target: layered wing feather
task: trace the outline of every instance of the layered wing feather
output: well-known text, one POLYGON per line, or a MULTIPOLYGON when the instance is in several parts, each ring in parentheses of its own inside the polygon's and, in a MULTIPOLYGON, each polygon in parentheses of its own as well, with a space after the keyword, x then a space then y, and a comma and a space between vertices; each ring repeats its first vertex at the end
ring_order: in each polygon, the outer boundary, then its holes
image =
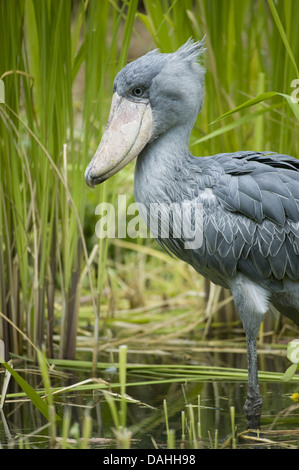
POLYGON ((207 237, 207 248, 211 255, 222 258, 224 271, 229 275, 233 275, 238 271, 245 273, 251 278, 258 279, 274 278, 280 280, 287 276, 294 280, 299 279, 299 161, 291 157, 283 155, 248 152, 229 155, 221 155, 214 157, 214 162, 219 165, 218 177, 212 186, 212 190, 217 199, 219 206, 215 203, 214 210, 206 211, 207 237), (218 229, 212 252, 209 231, 211 224, 218 229))
POLYGON ((299 161, 289 156, 284 155, 249 152, 240 152, 233 154, 222 154, 211 157, 193 158, 188 164, 188 185, 184 177, 184 169, 181 169, 181 179, 176 189, 181 200, 194 198, 203 203, 203 243, 198 249, 186 250, 184 238, 171 238, 160 240, 161 244, 180 258, 190 263, 199 272, 213 281, 226 286, 226 281, 240 272, 257 282, 271 281, 274 286, 286 276, 293 280, 299 280, 299 161))

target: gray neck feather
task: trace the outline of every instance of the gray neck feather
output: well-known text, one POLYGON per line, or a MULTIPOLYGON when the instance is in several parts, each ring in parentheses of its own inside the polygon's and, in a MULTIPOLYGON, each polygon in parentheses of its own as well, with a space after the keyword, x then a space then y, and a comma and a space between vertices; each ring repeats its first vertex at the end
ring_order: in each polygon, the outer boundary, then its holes
POLYGON ((152 202, 158 202, 160 198, 159 195, 163 198, 163 189, 170 184, 176 172, 175 170, 184 165, 185 161, 189 154, 188 145, 191 130, 188 125, 180 125, 172 128, 159 136, 145 147, 138 157, 135 168, 134 187, 134 193, 136 202, 141 202, 145 203, 152 202))

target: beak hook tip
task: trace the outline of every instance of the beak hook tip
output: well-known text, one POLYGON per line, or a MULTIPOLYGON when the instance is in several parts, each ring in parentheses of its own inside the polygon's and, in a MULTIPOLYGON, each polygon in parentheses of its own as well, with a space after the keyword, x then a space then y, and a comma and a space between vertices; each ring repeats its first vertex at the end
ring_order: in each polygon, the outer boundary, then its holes
POLYGON ((94 185, 93 180, 90 176, 88 171, 86 171, 85 174, 85 181, 87 185, 93 189, 94 189, 94 185))

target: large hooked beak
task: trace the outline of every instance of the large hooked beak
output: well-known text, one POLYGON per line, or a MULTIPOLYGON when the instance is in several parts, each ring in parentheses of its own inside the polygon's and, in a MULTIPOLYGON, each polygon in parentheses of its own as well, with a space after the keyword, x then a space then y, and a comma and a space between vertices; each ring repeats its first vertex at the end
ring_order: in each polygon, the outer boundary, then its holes
POLYGON ((85 181, 91 188, 109 178, 120 170, 137 156, 149 141, 152 135, 153 123, 151 108, 149 102, 134 102, 120 96, 115 92, 113 96, 111 108, 107 126, 104 133, 101 141, 94 155, 85 172, 85 181))

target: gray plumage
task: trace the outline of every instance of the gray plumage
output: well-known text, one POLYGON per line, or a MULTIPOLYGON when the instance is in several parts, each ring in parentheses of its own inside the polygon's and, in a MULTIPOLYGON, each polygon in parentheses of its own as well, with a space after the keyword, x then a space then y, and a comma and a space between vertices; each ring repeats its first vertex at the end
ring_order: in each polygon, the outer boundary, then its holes
MULTIPOLYGON (((156 165, 151 165, 150 151, 146 148, 137 161, 135 176, 135 199, 147 206, 156 201, 181 202, 187 199, 200 201, 203 205, 203 244, 198 250, 185 250, 183 246, 184 240, 167 238, 158 241, 182 260, 186 260, 199 272, 218 284, 228 288, 232 285, 235 276, 240 273, 267 289, 274 305, 278 295, 283 295, 285 281, 299 281, 299 161, 290 157, 274 154, 267 154, 252 152, 241 152, 197 158, 189 155, 181 161, 171 160, 168 153, 164 155, 168 165, 161 164, 163 156, 156 165), (149 190, 145 191, 150 181, 154 181, 149 190)), ((299 313, 292 319, 299 322, 299 313)), ((287 303, 290 296, 287 292, 287 303)))
MULTIPOLYGON (((199 158, 189 154, 188 145, 191 131, 203 103, 204 89, 204 68, 197 62, 204 49, 204 43, 189 41, 175 53, 165 54, 153 51, 129 64, 116 76, 113 93, 135 103, 149 104, 153 115, 153 129, 151 137, 138 156, 135 169, 134 193, 136 202, 149 212, 152 204, 177 204, 182 207, 185 200, 202 203, 202 225, 197 229, 202 231, 202 243, 198 248, 186 249, 184 234, 179 237, 173 236, 173 226, 170 218, 170 237, 157 236, 157 241, 169 252, 193 266, 195 270, 213 282, 231 290, 246 333, 249 365, 249 388, 245 409, 249 427, 258 427, 261 408, 261 399, 258 388, 256 354, 256 337, 261 321, 271 305, 299 324, 299 161, 290 156, 263 152, 243 151, 199 158), (133 96, 139 87, 140 96, 133 96)), ((87 182, 92 186, 92 181, 101 182, 106 178, 96 174, 92 163, 86 173, 87 182)), ((193 219, 192 224, 195 229, 198 221, 193 219)), ((145 213, 145 219, 148 224, 150 219, 145 213)))

